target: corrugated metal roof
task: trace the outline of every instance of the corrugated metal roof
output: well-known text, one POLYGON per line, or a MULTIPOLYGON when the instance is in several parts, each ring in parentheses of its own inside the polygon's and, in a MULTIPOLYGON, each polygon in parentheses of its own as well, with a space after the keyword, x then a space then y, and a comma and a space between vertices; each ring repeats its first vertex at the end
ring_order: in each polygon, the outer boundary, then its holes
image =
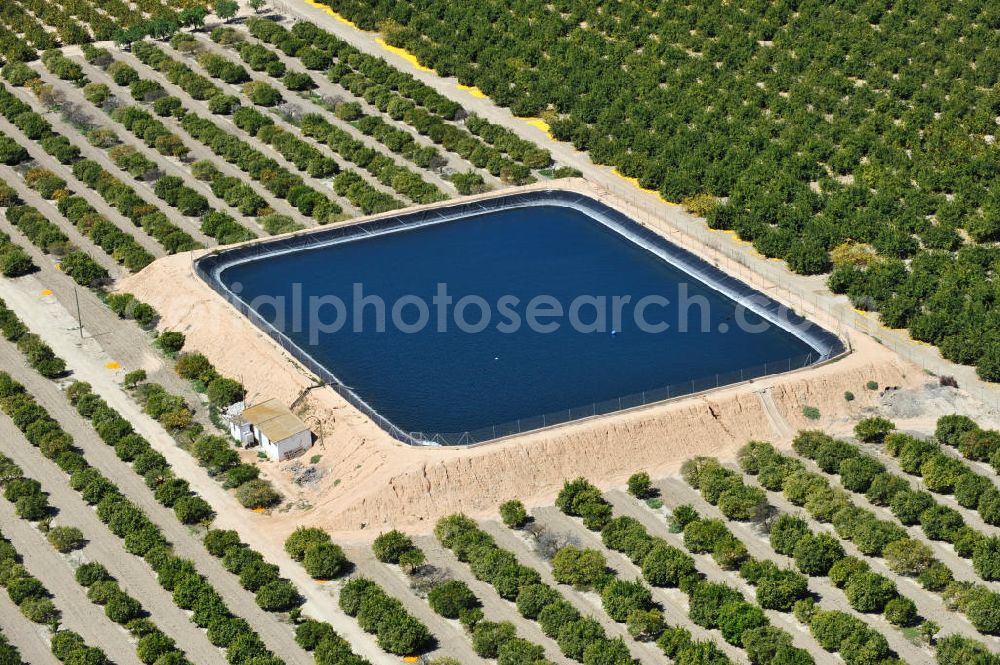
POLYGON ((240 414, 243 419, 259 428, 271 442, 275 443, 307 430, 308 428, 290 409, 276 399, 272 398, 253 406, 247 408, 240 414))

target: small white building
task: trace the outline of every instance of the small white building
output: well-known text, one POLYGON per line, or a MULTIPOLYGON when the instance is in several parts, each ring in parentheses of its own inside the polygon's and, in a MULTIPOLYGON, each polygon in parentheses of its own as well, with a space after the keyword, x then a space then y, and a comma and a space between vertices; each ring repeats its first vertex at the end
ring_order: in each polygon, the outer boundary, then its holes
POLYGON ((229 423, 231 436, 247 447, 256 441, 271 460, 281 461, 312 447, 312 432, 288 407, 273 398, 247 408, 243 402, 239 402, 226 409, 224 416, 229 423))

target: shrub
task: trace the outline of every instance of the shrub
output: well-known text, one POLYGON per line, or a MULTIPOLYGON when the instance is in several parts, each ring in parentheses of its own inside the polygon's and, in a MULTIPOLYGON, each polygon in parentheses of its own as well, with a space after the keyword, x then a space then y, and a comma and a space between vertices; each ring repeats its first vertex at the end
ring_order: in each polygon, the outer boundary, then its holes
POLYGON ((984 588, 978 588, 971 594, 964 610, 967 617, 976 629, 986 634, 993 635, 1000 634, 1000 594, 984 588))
POLYGON ((887 435, 896 429, 895 425, 892 421, 879 417, 871 417, 859 421, 855 427, 855 435, 861 440, 867 442, 882 443, 887 435))
POLYGON ((435 586, 428 594, 428 601, 432 609, 437 613, 447 618, 457 619, 462 611, 473 608, 479 603, 475 595, 464 582, 457 580, 452 580, 435 586))
POLYGON ((936 422, 935 437, 940 443, 957 448, 960 443, 962 436, 968 432, 974 431, 978 429, 978 425, 970 418, 963 415, 954 414, 940 417, 936 422))
POLYGON ((332 579, 343 573, 349 563, 343 551, 338 545, 328 542, 313 542, 306 546, 303 561, 303 565, 307 573, 315 579, 332 579))
POLYGON ((181 497, 176 501, 173 507, 176 516, 179 521, 184 524, 193 524, 207 522, 214 512, 211 506, 202 497, 189 495, 181 497))
POLYGON ((242 91, 254 104, 267 107, 275 106, 283 101, 281 94, 278 90, 267 84, 262 81, 251 81, 243 85, 242 91))
POLYGON ((203 541, 205 546, 209 553, 216 557, 222 557, 231 547, 238 547, 242 544, 238 533, 234 530, 210 529, 206 534, 203 541))
POLYGON ((712 552, 721 540, 729 536, 729 532, 722 520, 708 519, 697 519, 687 524, 684 528, 684 546, 690 551, 697 554, 712 552))
POLYGON ((652 486, 649 474, 645 472, 639 472, 629 477, 627 484, 628 493, 639 499, 645 499, 655 495, 655 491, 652 486))
POLYGON ((103 581, 111 579, 111 576, 103 565, 97 562, 88 562, 80 565, 75 572, 75 580, 82 586, 89 587, 97 582, 103 581))
POLYGON ((981 539, 975 546, 972 557, 972 561, 977 574, 985 580, 1000 580, 1000 537, 995 536, 981 539))
POLYGON ((748 521, 762 518, 766 508, 766 495, 762 489, 740 485, 741 486, 728 489, 722 492, 718 500, 718 508, 728 519, 740 521, 748 521))
POLYGON ((556 639, 564 627, 580 619, 580 615, 574 606, 564 599, 560 599, 544 607, 538 614, 538 621, 540 626, 545 634, 552 639, 556 639))
POLYGON ((883 554, 889 568, 899 574, 911 577, 919 576, 935 561, 931 549, 921 541, 909 539, 902 539, 888 545, 883 554))
POLYGON ((657 609, 652 609, 648 610, 637 610, 630 613, 626 620, 627 629, 630 635, 636 640, 641 642, 654 641, 663 633, 665 626, 663 615, 661 611, 657 609))
POLYGON ((111 598, 105 606, 105 614, 113 622, 124 625, 133 619, 140 617, 143 612, 141 604, 135 599, 122 592, 120 592, 111 598))
POLYGON ((881 613, 885 608, 887 603, 898 595, 895 585, 890 579, 873 572, 860 572, 851 577, 845 587, 845 592, 851 607, 860 612, 871 613, 881 613))
POLYGON ((582 661, 584 653, 589 646, 597 641, 606 638, 605 632, 597 621, 589 617, 584 617, 568 623, 561 628, 557 640, 559 646, 564 655, 574 660, 582 661))
POLYGON ((522 502, 516 499, 512 499, 500 505, 500 515, 505 525, 511 528, 519 528, 525 525, 528 520, 527 512, 522 502))
POLYGON ((542 610, 549 605, 558 601, 561 599, 560 594, 554 589, 544 584, 539 583, 527 585, 521 588, 516 599, 517 608, 520 614, 526 618, 531 619, 537 619, 542 610))
POLYGON ((926 535, 933 540, 943 540, 949 542, 953 542, 958 531, 964 524, 964 520, 959 512, 947 506, 937 505, 929 508, 920 515, 920 524, 926 535))
POLYGON ((739 591, 725 584, 710 582, 702 582, 695 586, 690 594, 689 611, 689 616, 694 623, 705 628, 717 628, 719 613, 722 607, 729 603, 737 603, 745 600, 739 591))
POLYGON ((933 497, 927 492, 906 489, 895 494, 890 503, 893 514, 899 519, 902 524, 909 526, 919 522, 921 514, 935 504, 933 497))
POLYGON ((123 380, 124 385, 129 388, 133 388, 147 379, 147 372, 143 369, 138 369, 128 372, 125 376, 123 380))
POLYGON ((931 492, 952 494, 959 479, 969 472, 964 463, 945 454, 938 452, 929 456, 920 467, 920 472, 926 486, 931 492))
POLYGON ((273 489, 271 485, 267 480, 255 479, 245 483, 238 488, 235 493, 237 499, 244 507, 254 509, 271 507, 277 504, 281 501, 281 495, 273 489))
POLYGON ((605 585, 601 592, 603 606, 609 617, 618 622, 625 622, 630 613, 636 610, 648 610, 654 607, 650 590, 638 580, 630 581, 615 578, 605 585))
POLYGON ((847 556, 837 561, 830 569, 828 575, 831 582, 836 586, 843 589, 850 581, 855 576, 869 571, 869 566, 865 561, 851 556, 847 556))
POLYGON ((642 561, 641 567, 644 579, 650 584, 659 587, 678 587, 684 579, 697 574, 693 558, 675 547, 662 543, 652 548, 642 561))
POLYGON ((411 538, 399 531, 395 530, 379 535, 373 543, 372 548, 375 556, 380 562, 399 564, 401 556, 415 547, 411 538))
POLYGON ((769 537, 771 546, 781 554, 792 556, 795 548, 799 541, 810 533, 808 525, 802 518, 786 513, 781 513, 771 526, 769 537))
POLYGON ((847 489, 853 492, 863 493, 867 491, 876 477, 885 472, 885 467, 879 462, 870 456, 861 456, 844 460, 840 465, 838 470, 842 485, 847 489))
POLYGON ((558 551, 552 561, 553 575, 558 582, 571 585, 580 588, 589 588, 604 576, 606 568, 606 562, 603 554, 595 550, 578 548, 572 545, 566 545, 558 551))
POLYGON ((790 611, 796 602, 807 596, 808 592, 808 582, 805 576, 792 570, 780 569, 770 561, 762 562, 749 562, 741 568, 741 575, 748 576, 744 573, 749 572, 752 578, 756 572, 756 596, 758 604, 764 609, 772 609, 785 612, 790 611), (747 571, 748 566, 759 567, 758 571, 747 571))
POLYGON ((516 628, 509 622, 497 622, 482 621, 476 627, 472 635, 473 649, 478 655, 484 658, 497 658, 503 645, 516 638, 516 628))
POLYGON ((46 536, 53 548, 62 553, 66 553, 81 548, 85 544, 85 540, 82 531, 76 527, 66 526, 51 527, 46 536))
POLYGON ((299 594, 293 585, 286 580, 275 580, 265 585, 258 590, 255 597, 257 604, 266 611, 275 612, 289 610, 299 602, 299 594))
POLYGON ((158 335, 156 342, 157 346, 167 353, 177 353, 183 348, 185 341, 185 337, 183 333, 174 331, 164 331, 158 335))
POLYGON ((906 627, 914 625, 917 621, 918 617, 915 604, 910 599, 903 597, 897 597, 887 601, 884 611, 885 618, 894 625, 901 627, 906 627))
POLYGON ((296 561, 301 561, 305 558, 306 549, 311 545, 319 543, 330 543, 330 536, 324 530, 314 527, 303 527, 299 526, 286 539, 284 546, 285 551, 296 561))
POLYGON ((845 552, 839 540, 829 534, 821 533, 819 534, 807 534, 801 537, 793 548, 793 555, 796 565, 802 573, 812 576, 822 576, 827 574, 835 563, 844 557, 845 552))
POLYGON ((719 609, 717 621, 719 629, 724 639, 731 644, 741 645, 744 633, 768 625, 768 620, 761 608, 743 601, 728 602, 719 609))

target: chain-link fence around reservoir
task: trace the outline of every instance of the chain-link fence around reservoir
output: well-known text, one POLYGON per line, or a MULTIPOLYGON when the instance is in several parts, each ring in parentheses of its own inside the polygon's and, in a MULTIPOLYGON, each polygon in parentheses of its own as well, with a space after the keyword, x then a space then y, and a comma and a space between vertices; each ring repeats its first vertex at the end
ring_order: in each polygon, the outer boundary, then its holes
POLYGON ((195 272, 199 277, 325 383, 396 439, 412 445, 469 445, 581 419, 646 405, 800 368, 840 356, 846 348, 838 336, 809 321, 746 283, 666 239, 618 210, 590 197, 574 191, 541 189, 524 192, 507 193, 396 214, 390 213, 357 223, 340 225, 276 239, 251 242, 205 255, 195 261, 195 272), (349 387, 343 384, 334 373, 270 323, 224 284, 222 274, 226 268, 279 254, 302 251, 428 225, 458 220, 479 214, 530 205, 556 205, 576 208, 593 220, 609 227, 732 301, 801 339, 814 349, 813 353, 720 374, 715 374, 604 401, 461 432, 406 432, 386 418, 349 387))
POLYGON ((472 445, 597 416, 609 414, 663 402, 749 381, 771 375, 779 374, 813 365, 816 361, 817 355, 812 353, 727 372, 715 374, 585 405, 522 418, 463 432, 443 433, 409 432, 410 436, 419 441, 440 445, 472 445))

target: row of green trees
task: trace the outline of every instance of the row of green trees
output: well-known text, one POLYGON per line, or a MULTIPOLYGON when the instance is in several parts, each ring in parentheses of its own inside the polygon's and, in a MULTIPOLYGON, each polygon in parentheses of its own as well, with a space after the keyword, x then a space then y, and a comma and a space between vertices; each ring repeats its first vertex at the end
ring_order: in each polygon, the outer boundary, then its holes
MULTIPOLYGON (((435 528, 435 535, 442 544, 451 550, 459 560, 468 563, 476 578, 490 583, 502 597, 515 602, 520 614, 526 618, 537 621, 544 633, 556 641, 565 656, 582 663, 630 662, 627 649, 621 641, 609 639, 600 624, 592 617, 584 616, 555 589, 543 583, 537 571, 518 562, 512 553, 497 546, 493 538, 468 517, 459 514, 440 519, 435 528)), ((659 644, 669 656, 682 663, 695 663, 699 657, 709 656, 719 663, 727 662, 725 656, 710 642, 692 641, 690 634, 682 629, 666 628, 663 632, 675 640, 673 647, 666 643, 659 644)), ((504 635, 504 628, 488 624, 483 630, 504 635)), ((621 587, 622 598, 630 597, 631 587, 621 587)))
MULTIPOLYGON (((227 214, 210 208, 205 198, 175 178, 161 178, 153 191, 170 205, 178 208, 182 213, 201 216, 201 231, 223 244, 227 244, 254 239, 256 235, 227 214)), ((236 178, 225 176, 207 160, 192 165, 193 174, 200 179, 212 181, 212 192, 247 215, 255 215, 267 209, 266 202, 248 185, 236 178)), ((125 107, 113 110, 110 116, 146 142, 147 137, 153 137, 154 147, 161 136, 170 136, 171 152, 187 151, 186 146, 159 121, 138 107, 125 107)), ((109 155, 118 167, 137 178, 143 178, 156 171, 156 165, 133 146, 122 144, 112 146, 110 140, 99 145, 109 149, 109 155)), ((130 84, 139 80, 136 71, 118 60, 110 64, 108 70, 119 84, 130 84)), ((173 97, 161 97, 154 102, 154 110, 160 115, 184 116, 180 100, 173 97)), ((101 107, 111 92, 91 101, 101 107)))
MULTIPOLYGON (((325 142, 339 154, 369 171, 383 183, 416 203, 430 203, 447 198, 437 187, 424 181, 418 174, 396 164, 392 159, 369 148, 346 132, 334 127, 318 114, 309 114, 297 122, 304 133, 325 142)), ((394 128, 375 116, 363 116, 358 104, 350 104, 352 114, 345 118, 343 113, 336 113, 341 119, 354 121, 356 127, 385 145, 394 152, 400 153, 424 167, 429 166, 437 154, 436 148, 421 148, 408 133, 394 128)), ((236 47, 240 55, 255 71, 266 70, 269 76, 277 78, 284 72, 284 66, 275 54, 263 44, 243 42, 236 47)), ((213 54, 204 54, 198 58, 210 60, 220 72, 235 71, 238 66, 213 54)), ((305 80, 297 81, 308 88, 315 87, 307 73, 299 73, 305 80)), ((366 202, 371 193, 359 202, 366 202)), ((374 208, 369 203, 366 208, 374 208)))
POLYGON ((169 636, 162 632, 151 619, 146 616, 140 602, 123 591, 104 566, 97 562, 89 562, 80 565, 75 572, 76 581, 87 590, 87 597, 93 602, 104 607, 105 614, 113 621, 123 626, 136 640, 136 655, 142 663, 155 662, 161 660, 185 665, 190 662, 169 636))
MULTIPOLYGON (((905 479, 886 472, 884 466, 873 457, 864 454, 853 444, 818 435, 799 437, 796 451, 817 461, 825 471, 840 475, 842 485, 851 492, 868 493, 878 477, 881 485, 879 502, 888 506, 899 521, 906 526, 919 524, 929 539, 950 542, 960 556, 972 559, 973 567, 984 579, 991 580, 999 571, 984 562, 996 556, 980 549, 990 542, 982 532, 966 525, 960 511, 937 503, 929 492, 912 489, 905 479)), ((926 488, 936 493, 961 495, 963 507, 976 508, 982 505, 981 517, 996 522, 996 510, 1000 502, 1000 494, 989 479, 974 473, 962 461, 943 453, 934 442, 894 432, 884 436, 884 446, 887 453, 897 458, 905 472, 922 476, 926 488)), ((867 421, 862 421, 856 429, 863 430, 867 421)))
POLYGON ((73 164, 72 172, 75 177, 102 196, 106 201, 157 241, 168 253, 172 254, 199 248, 200 244, 187 233, 174 224, 153 204, 146 201, 131 187, 120 180, 95 161, 84 159, 73 164))
POLYGON ((434 638, 424 624, 407 612, 398 599, 388 595, 375 581, 359 576, 351 579, 341 588, 339 596, 339 606, 346 614, 357 619, 360 627, 365 631, 376 635, 380 647, 390 653, 401 656, 408 656, 425 652, 434 642, 434 638))
POLYGON ((474 125, 478 131, 496 142, 497 148, 467 130, 448 122, 463 113, 459 105, 380 59, 367 55, 308 22, 299 22, 289 31, 274 23, 263 19, 253 19, 247 24, 251 34, 298 58, 310 69, 322 69, 337 61, 327 72, 327 76, 397 120, 402 120, 446 149, 457 153, 507 180, 520 184, 531 181, 530 168, 540 168, 552 163, 549 154, 535 145, 508 134, 496 126, 482 121, 474 125))
MULTIPOLYGON (((246 622, 230 613, 221 597, 197 571, 191 561, 177 556, 156 525, 129 499, 121 494, 115 485, 94 468, 78 452, 70 450, 60 454, 55 461, 70 474, 70 484, 89 503, 96 506, 98 515, 115 535, 123 539, 126 550, 144 558, 155 572, 162 587, 173 594, 174 603, 183 609, 193 611, 192 621, 208 630, 208 637, 213 644, 228 649, 231 662, 247 662, 261 656, 273 657, 246 622)), ((114 448, 116 455, 141 475, 159 503, 172 509, 181 523, 210 522, 213 510, 204 500, 192 492, 186 481, 177 478, 164 457, 153 449, 145 439, 134 431, 131 424, 115 411, 85 383, 76 382, 67 389, 67 397, 81 415, 90 420, 101 439, 114 448)), ((172 644, 158 639, 148 646, 164 652, 172 649, 172 644)))
POLYGON ((7 307, 6 303, 0 300, 0 330, 7 341, 15 343, 30 365, 46 378, 57 378, 64 375, 66 371, 66 365, 40 337, 29 330, 17 316, 15 312, 7 307))
MULTIPOLYGON (((941 593, 951 607, 963 611, 980 633, 993 634, 1000 630, 995 611, 1000 595, 981 585, 956 581, 951 570, 932 556, 930 549, 921 541, 909 538, 907 532, 896 522, 878 519, 873 512, 853 504, 845 490, 833 487, 825 476, 805 470, 800 461, 762 447, 746 448, 744 467, 748 473, 756 473, 761 484, 773 491, 781 491, 791 503, 804 507, 815 520, 832 525, 839 536, 852 541, 863 555, 881 557, 897 573, 914 578, 926 590, 941 593)), ((918 511, 920 523, 930 537, 940 539, 946 534, 955 539, 957 553, 970 557, 973 552, 962 543, 978 541, 971 529, 962 525, 960 515, 944 506, 930 506, 918 511)), ((818 432, 801 432, 795 439, 795 449, 806 457, 815 455, 818 464, 832 466, 837 455, 831 451, 845 449, 829 436, 818 432)), ((884 473, 873 479, 866 493, 867 498, 877 505, 891 505, 894 495, 901 491, 909 491, 909 484, 884 473)), ((733 479, 723 479, 721 483, 734 483, 733 479)))
MULTIPOLYGON (((62 663, 88 663, 92 665, 105 665, 110 662, 100 648, 87 646, 79 635, 71 631, 59 628, 61 614, 54 604, 50 593, 39 579, 29 573, 16 549, 11 542, 0 534, 0 568, 0 586, 5 587, 8 596, 28 620, 48 627, 52 633, 50 644, 52 654, 62 663)), ((0 658, 12 665, 19 665, 23 663, 18 651, 0 633, 0 658)), ((13 477, 20 472, 19 467, 4 456, 0 461, 0 466, 10 473, 5 473, 4 477, 13 477)))
POLYGON ((0 233, 0 272, 5 277, 13 278, 29 274, 37 270, 36 266, 28 253, 5 233, 0 233))
MULTIPOLYGON (((684 530, 684 545, 695 554, 711 552, 723 569, 746 571, 744 579, 757 588, 757 603, 748 602, 740 591, 723 583, 708 582, 698 570, 692 557, 660 538, 651 536, 638 520, 624 516, 610 517, 599 528, 593 521, 596 504, 604 505, 609 513, 611 508, 598 489, 582 477, 565 484, 557 499, 557 507, 570 516, 590 516, 590 528, 601 532, 602 542, 611 549, 623 553, 640 568, 644 579, 653 586, 678 588, 689 595, 689 616, 695 624, 710 629, 718 629, 726 641, 746 651, 751 663, 759 664, 775 662, 810 663, 814 661, 807 651, 792 646, 791 635, 771 625, 763 610, 770 609, 787 612, 807 593, 805 577, 779 569, 770 562, 754 561, 747 553, 745 546, 717 520, 702 520, 688 507, 674 512, 684 517, 684 523, 671 525, 675 530, 684 530)), ((641 582, 622 582, 604 572, 604 559, 601 553, 585 551, 576 556, 569 573, 589 570, 590 584, 596 584, 609 615, 618 622, 630 620, 630 630, 635 633, 650 631, 654 625, 649 614, 652 610, 649 592, 641 582)), ((632 483, 638 494, 647 494, 640 477, 632 483)), ((553 559, 554 571, 557 562, 571 546, 567 546, 553 559)), ((662 624, 650 637, 658 638, 663 629, 662 624)))

